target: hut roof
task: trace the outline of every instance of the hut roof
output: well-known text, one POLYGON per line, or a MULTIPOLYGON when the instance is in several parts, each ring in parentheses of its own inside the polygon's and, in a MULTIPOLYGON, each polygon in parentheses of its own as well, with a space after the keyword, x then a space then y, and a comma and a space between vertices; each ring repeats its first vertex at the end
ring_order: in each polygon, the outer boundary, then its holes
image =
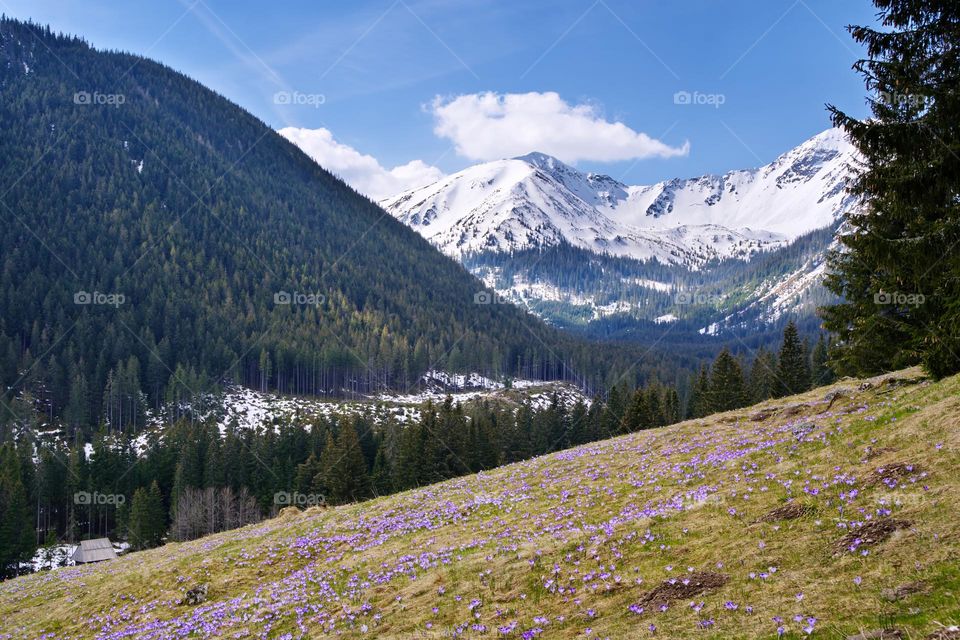
POLYGON ((103 561, 117 558, 117 555, 113 548, 112 542, 106 538, 87 540, 82 540, 72 554, 72 559, 78 563, 83 563, 103 561))

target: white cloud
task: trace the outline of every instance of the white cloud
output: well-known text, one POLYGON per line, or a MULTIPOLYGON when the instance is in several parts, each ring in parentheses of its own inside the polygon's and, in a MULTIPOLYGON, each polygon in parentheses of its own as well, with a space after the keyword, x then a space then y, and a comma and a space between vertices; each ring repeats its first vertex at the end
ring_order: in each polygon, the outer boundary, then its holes
POLYGON ((335 140, 332 133, 324 128, 313 129, 292 127, 279 129, 279 133, 295 144, 325 169, 337 175, 357 190, 373 199, 378 200, 395 195, 403 191, 429 184, 443 177, 444 173, 438 168, 417 160, 389 169, 384 168, 373 156, 363 154, 351 147, 335 140))
POLYGON ((641 132, 637 132, 621 122, 611 122, 603 118, 595 107, 588 104, 570 105, 554 92, 515 94, 501 94, 486 92, 447 98, 436 97, 429 108, 435 118, 434 133, 453 142, 459 155, 474 160, 485 161, 517 156, 536 151, 552 155, 563 161, 572 163, 583 160, 604 162, 653 157, 686 156, 689 150, 689 142, 679 147, 672 147, 641 132))

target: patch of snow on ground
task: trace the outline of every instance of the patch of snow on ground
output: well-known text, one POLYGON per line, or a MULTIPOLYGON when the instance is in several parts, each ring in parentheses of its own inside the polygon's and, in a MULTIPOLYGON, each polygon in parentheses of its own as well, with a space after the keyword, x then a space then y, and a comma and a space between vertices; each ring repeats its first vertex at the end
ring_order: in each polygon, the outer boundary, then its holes
POLYGON ((457 389, 495 389, 502 388, 502 384, 477 373, 463 374, 451 374, 446 372, 435 370, 430 370, 421 377, 421 383, 427 384, 436 383, 446 387, 457 389))
POLYGON ((369 415, 379 419, 391 416, 402 423, 419 419, 420 413, 416 407, 392 407, 365 401, 346 401, 334 402, 299 396, 283 396, 273 393, 265 393, 242 387, 234 387, 228 388, 223 399, 223 411, 217 422, 221 432, 225 432, 229 425, 233 424, 239 429, 256 429, 276 427, 285 422, 302 422, 323 417, 328 418, 335 415, 369 415))
MULTIPOLYGON (((62 543, 46 547, 41 547, 36 550, 33 557, 28 561, 20 564, 21 570, 29 570, 34 573, 66 566, 74 566, 75 564, 71 557, 78 545, 62 543)), ((118 556, 128 551, 131 546, 126 542, 114 542, 113 547, 118 556)))
POLYGON ((673 289, 673 285, 648 279, 639 278, 635 278, 631 280, 633 284, 665 293, 669 293, 673 289))
POLYGON ((580 392, 570 385, 558 382, 549 382, 521 379, 515 379, 496 381, 475 373, 467 376, 459 375, 452 375, 442 372, 430 371, 421 378, 421 385, 416 393, 395 394, 385 393, 376 396, 377 400, 394 403, 419 405, 428 401, 441 402, 449 395, 455 403, 462 403, 479 398, 488 398, 505 397, 512 391, 545 389, 541 392, 528 395, 527 399, 532 405, 537 397, 551 395, 555 391, 571 406, 578 399, 588 401, 580 392), (574 399, 567 402, 567 396, 574 399), (438 385, 438 381, 448 383, 438 385))
POLYGON ((699 329, 699 333, 702 335, 709 335, 714 336, 719 333, 720 327, 718 323, 712 323, 706 327, 699 329))

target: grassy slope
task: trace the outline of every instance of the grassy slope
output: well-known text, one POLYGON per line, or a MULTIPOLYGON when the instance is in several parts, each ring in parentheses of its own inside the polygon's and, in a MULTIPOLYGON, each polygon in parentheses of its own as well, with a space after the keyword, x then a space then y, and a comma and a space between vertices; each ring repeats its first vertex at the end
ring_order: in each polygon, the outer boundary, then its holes
POLYGON ((447 637, 459 627, 464 637, 498 637, 498 627, 517 623, 509 638, 539 627, 543 638, 608 637, 631 638, 655 636, 671 638, 777 637, 776 616, 783 617, 786 637, 801 637, 808 618, 815 618, 813 637, 834 637, 894 625, 914 639, 960 621, 960 520, 960 378, 916 384, 917 370, 873 380, 871 388, 860 392, 857 380, 834 385, 847 393, 828 409, 827 388, 760 406, 776 410, 760 421, 755 407, 598 443, 363 504, 282 517, 257 526, 128 556, 110 563, 33 575, 0 584, 0 631, 10 637, 166 637, 251 631, 250 637, 317 637, 334 628, 345 637, 412 638, 447 637), (673 602, 666 611, 630 612, 646 591, 671 578, 683 579, 689 568, 723 574, 730 580, 717 590, 673 602), (854 524, 886 516, 913 522, 884 542, 837 552, 837 542, 854 524), (797 519, 761 523, 757 520, 790 498, 813 509, 797 519), (895 482, 871 483, 871 473, 897 462, 918 465, 895 482), (208 582, 210 600, 198 606, 178 605, 186 589, 208 582), (922 591, 891 603, 881 591, 916 581, 925 583, 922 591))

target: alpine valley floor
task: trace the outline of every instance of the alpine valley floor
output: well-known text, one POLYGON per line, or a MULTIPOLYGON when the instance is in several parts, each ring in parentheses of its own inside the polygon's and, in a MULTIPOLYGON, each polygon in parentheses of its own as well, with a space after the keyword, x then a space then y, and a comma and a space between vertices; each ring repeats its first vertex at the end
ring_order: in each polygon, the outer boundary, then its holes
POLYGON ((322 638, 647 638, 846 637, 887 628, 901 633, 862 637, 957 638, 960 613, 960 376, 933 383, 913 369, 863 381, 850 379, 797 396, 660 429, 636 433, 369 502, 328 509, 286 510, 274 520, 206 538, 126 555, 115 561, 36 574, 0 583, 0 638, 322 638), (185 604, 187 590, 208 587, 200 604, 185 604))

